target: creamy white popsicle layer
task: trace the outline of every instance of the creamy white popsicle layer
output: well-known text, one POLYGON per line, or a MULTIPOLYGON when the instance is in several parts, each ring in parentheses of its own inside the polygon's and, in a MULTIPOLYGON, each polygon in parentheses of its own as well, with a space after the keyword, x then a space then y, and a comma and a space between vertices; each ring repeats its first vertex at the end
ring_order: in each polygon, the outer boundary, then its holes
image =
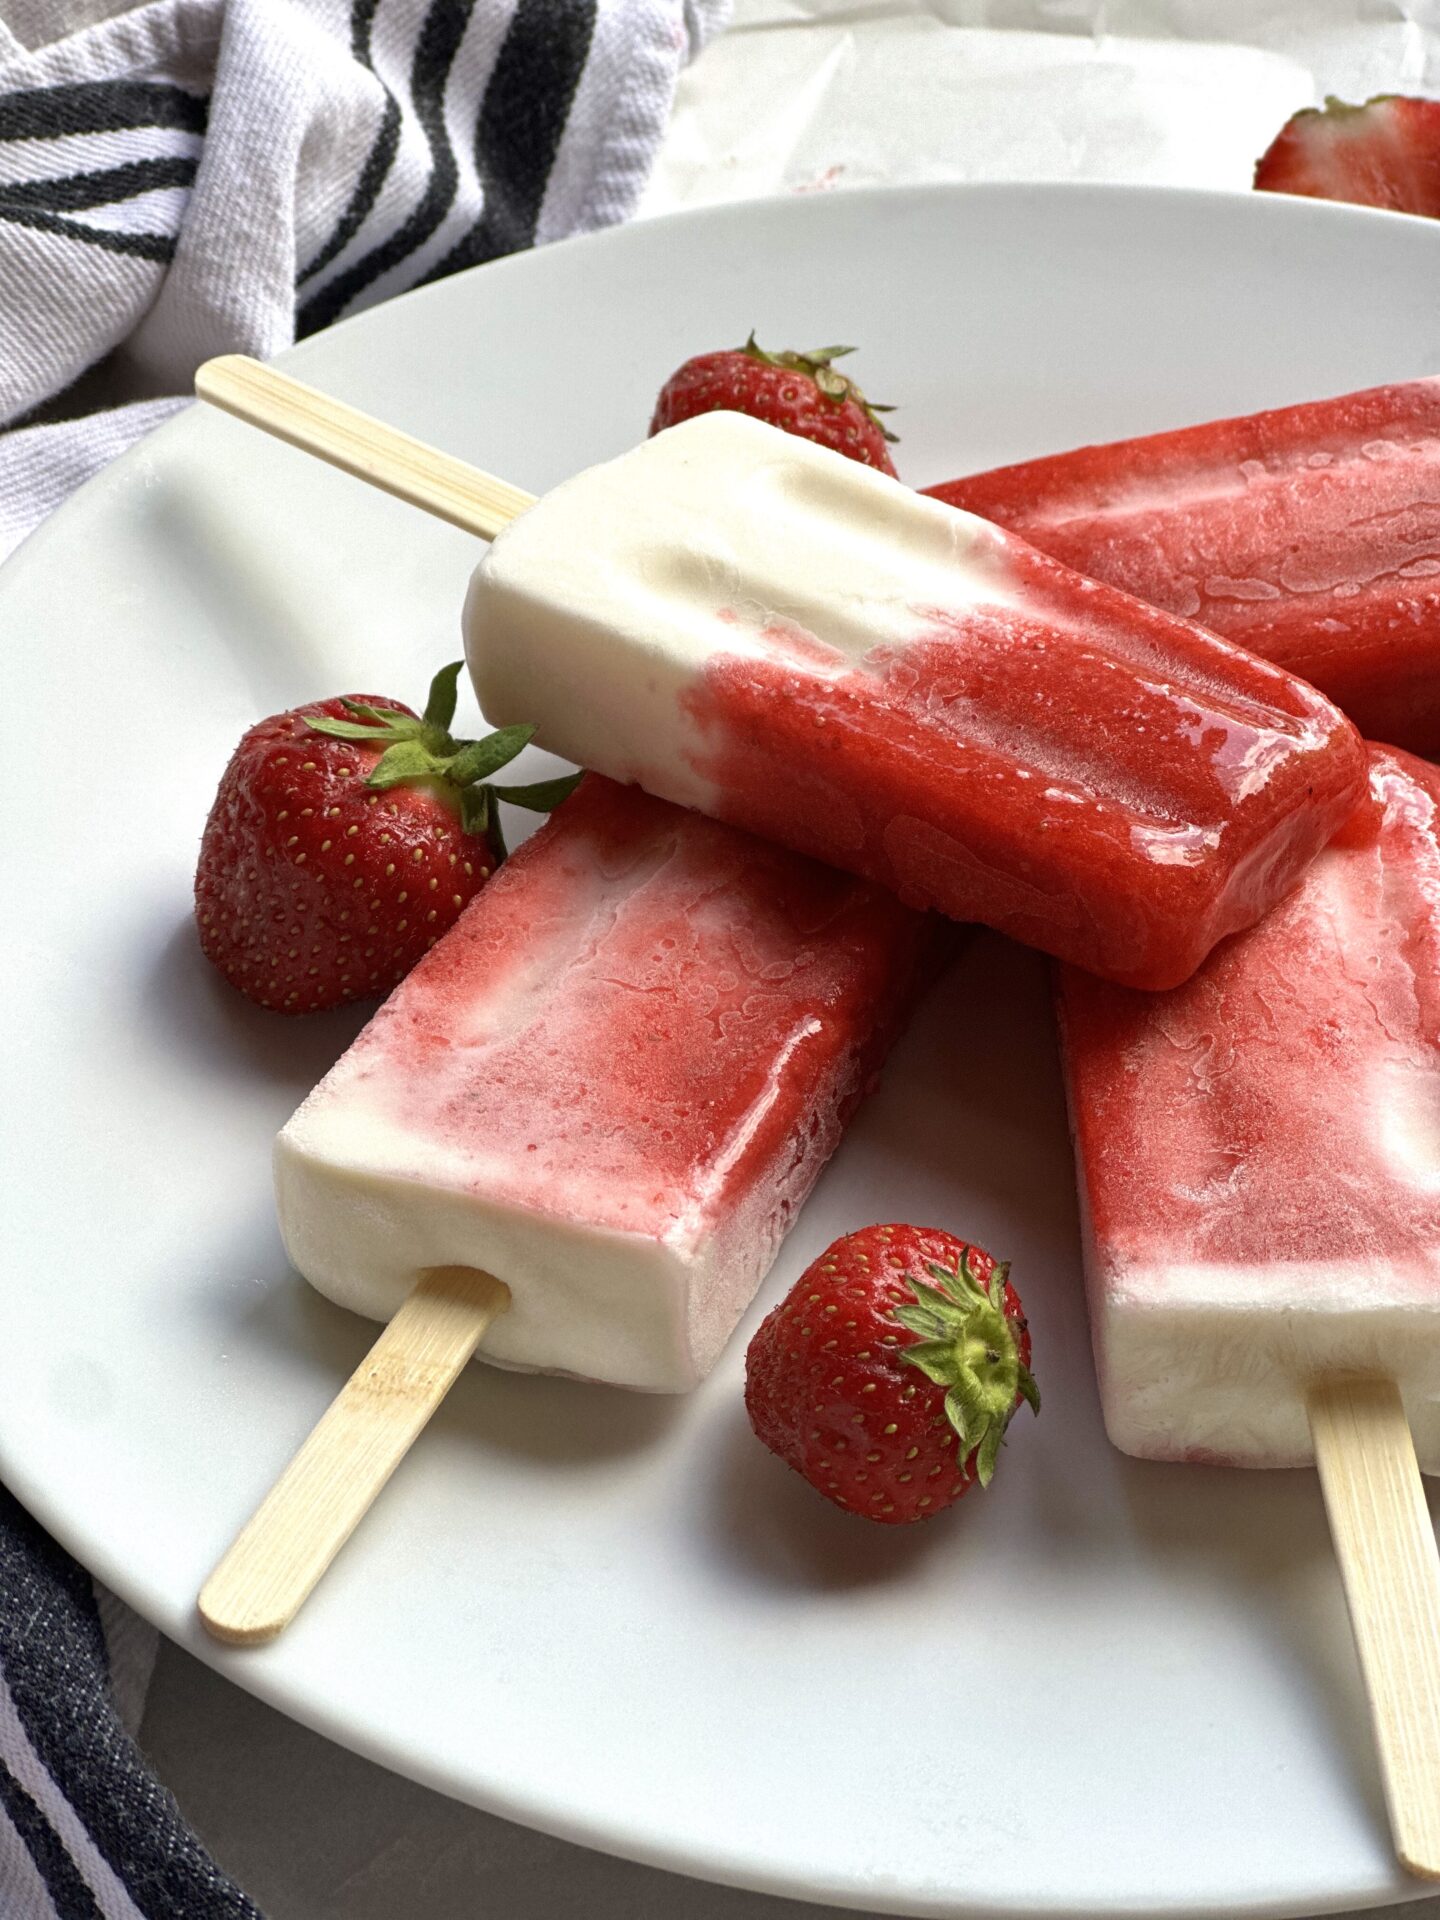
POLYGON ((1256 928, 1221 947, 1190 983, 1164 995, 1140 995, 1061 968, 1057 996, 1084 1214, 1089 1306, 1106 1424, 1115 1445, 1140 1457, 1271 1467, 1300 1465, 1314 1458, 1304 1398, 1310 1381, 1340 1372, 1381 1373, 1399 1383, 1423 1471, 1440 1472, 1440 770, 1391 748, 1370 749, 1373 803, 1313 865, 1298 889, 1256 928))
POLYGON ((486 1335, 483 1358, 653 1390, 685 1391, 711 1368, 895 1036, 930 954, 935 927, 879 889, 640 792, 591 776, 496 876, 401 985, 279 1135, 275 1166, 280 1229, 295 1267, 324 1294, 363 1315, 388 1320, 427 1267, 478 1267, 506 1283, 512 1302, 486 1335))
POLYGON ((1364 756, 1355 730, 1314 688, 1175 617, 1083 578, 986 522, 918 494, 858 463, 739 414, 707 413, 559 486, 501 530, 473 576, 465 612, 465 646, 481 704, 492 724, 537 723, 539 742, 570 759, 882 883, 910 903, 985 924, 1126 984, 1158 988, 1186 979, 1220 937, 1251 924, 1286 892, 1351 811, 1363 788, 1364 756))

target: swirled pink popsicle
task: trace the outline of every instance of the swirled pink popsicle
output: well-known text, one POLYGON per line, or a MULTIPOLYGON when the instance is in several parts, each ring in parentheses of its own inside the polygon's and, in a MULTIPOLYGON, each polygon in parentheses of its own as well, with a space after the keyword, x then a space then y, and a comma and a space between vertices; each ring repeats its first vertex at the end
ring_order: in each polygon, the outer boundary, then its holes
POLYGON ((1153 990, 1186 979, 1221 938, 1251 924, 1286 894, 1363 793, 1364 757, 1356 732, 1313 687, 1184 621, 1080 576, 987 522, 924 497, 839 455, 740 415, 713 412, 661 433, 625 455, 562 484, 503 528, 472 579, 465 617, 466 647, 481 704, 492 722, 537 721, 539 743, 578 762, 881 883, 910 903, 986 924, 1107 977, 1153 990))
POLYGON ((1364 734, 1428 754, 1440 749, 1440 378, 1429 378, 1039 458, 929 488, 934 497, 993 520, 1069 566, 1210 629, 1314 683, 1347 712, 1364 734))
POLYGON ((1142 1457, 1262 1466, 1293 1466, 1313 1458, 1305 1402, 1308 1385, 1329 1372, 1380 1373, 1398 1382, 1423 1468, 1440 1472, 1440 886, 1440 769, 1380 746, 1370 754, 1374 807, 1313 864, 1300 886, 1256 928, 1225 945, 1188 984, 1160 996, 1127 992, 1070 968, 1060 970, 1058 997, 1082 1199, 1092 1325, 1107 1429, 1119 1448, 1142 1457))
POLYGON ((1091 1325, 1106 1427, 1118 1448, 1147 1459, 1258 1468, 1316 1463, 1355 1634, 1398 1856, 1414 1874, 1440 1879, 1440 1555, 1418 1472, 1440 1472, 1440 770, 1402 752, 1376 746, 1369 761, 1373 806, 1365 808, 1264 922, 1221 947, 1193 979, 1169 993, 1142 995, 1062 967, 1057 996, 1081 1191, 1091 1325))
POLYGON ((320 1292, 369 1317, 388 1320, 426 1271, 460 1267, 491 1274, 508 1288, 509 1306, 485 1337, 486 1359, 666 1392, 692 1387, 712 1366, 900 1027, 938 929, 879 889, 644 793, 591 776, 510 859, 398 988, 283 1130, 275 1154, 281 1232, 296 1267, 320 1292))

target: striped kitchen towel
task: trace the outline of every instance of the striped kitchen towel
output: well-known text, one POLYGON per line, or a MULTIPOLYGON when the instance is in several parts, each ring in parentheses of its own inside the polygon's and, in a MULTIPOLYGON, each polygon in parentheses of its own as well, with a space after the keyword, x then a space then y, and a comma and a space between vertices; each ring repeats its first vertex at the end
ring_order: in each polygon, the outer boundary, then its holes
POLYGON ((678 72, 725 14, 727 0, 152 0, 34 51, 21 46, 13 22, 75 12, 76 0, 9 0, 0 22, 0 429, 0 553, 1 557, 78 484, 184 402, 197 363, 218 351, 269 356, 312 331, 402 290, 532 244, 617 222, 633 211, 667 120, 678 72))
POLYGON ((253 1920, 260 1920, 259 1910, 221 1871, 186 1826, 171 1796, 150 1772, 124 1723, 137 1717, 154 1654, 154 1634, 93 1584, 0 1486, 0 1920, 253 1920))
MULTIPOLYGON (((405 289, 529 245, 623 219, 635 206, 667 120, 679 68, 720 24, 727 0, 151 0, 105 20, 118 0, 4 0, 0 32, 0 556, 90 474, 185 402, 199 361, 227 350, 268 356, 309 332, 405 289), (44 47, 25 44, 88 13, 93 22, 44 47)), ((132 1741, 155 1648, 154 1634, 102 1592, 0 1487, 0 1920, 259 1920, 255 1906, 206 1855, 132 1741)))

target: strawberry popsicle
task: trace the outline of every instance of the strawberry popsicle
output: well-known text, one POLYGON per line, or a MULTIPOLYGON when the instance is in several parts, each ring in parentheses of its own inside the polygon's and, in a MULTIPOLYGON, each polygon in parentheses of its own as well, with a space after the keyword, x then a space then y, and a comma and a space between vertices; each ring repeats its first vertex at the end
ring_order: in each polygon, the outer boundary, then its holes
POLYGON ((1373 801, 1261 925, 1220 949, 1189 984, 1161 996, 1136 994, 1061 968, 1058 1001, 1083 1207, 1091 1321, 1107 1428, 1116 1446, 1139 1457, 1281 1467, 1313 1459, 1305 1391, 1319 1375, 1354 1372, 1393 1376, 1405 1403, 1422 1469, 1440 1472, 1440 838, 1440 769, 1380 746, 1370 751, 1373 801))
POLYGON ((1221 937, 1251 924, 1290 889, 1363 792, 1363 751, 1354 731, 1312 687, 1178 619, 1081 577, 985 522, 930 500, 846 458, 743 416, 713 412, 661 433, 619 459, 567 481, 503 528, 473 577, 465 615, 467 653, 481 703, 492 724, 539 720, 539 743, 569 758, 882 883, 911 904, 979 921, 1125 984, 1162 989, 1187 978, 1221 937))
POLYGON ((934 497, 999 523, 1068 566, 1199 624, 1312 682, 1345 710, 1363 733, 1425 753, 1440 751, 1440 378, 1430 378, 1033 460, 927 489, 934 497))
POLYGON ((280 1229, 296 1267, 321 1292, 366 1316, 388 1320, 423 1271, 459 1266, 491 1273, 510 1289, 510 1305, 486 1336, 484 1358, 664 1392, 690 1389, 712 1366, 899 1028, 940 929, 879 889, 593 774, 507 863, 405 980, 281 1133, 275 1154, 280 1229))

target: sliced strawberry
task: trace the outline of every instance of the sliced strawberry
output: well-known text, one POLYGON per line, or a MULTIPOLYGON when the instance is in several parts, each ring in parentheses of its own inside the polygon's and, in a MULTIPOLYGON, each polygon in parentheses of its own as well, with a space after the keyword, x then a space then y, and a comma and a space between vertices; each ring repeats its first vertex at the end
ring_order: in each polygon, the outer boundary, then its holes
POLYGON ((1294 115, 1255 167, 1255 189, 1358 204, 1440 218, 1440 101, 1397 95, 1381 95, 1357 107, 1329 97, 1323 107, 1304 110, 1294 115))

